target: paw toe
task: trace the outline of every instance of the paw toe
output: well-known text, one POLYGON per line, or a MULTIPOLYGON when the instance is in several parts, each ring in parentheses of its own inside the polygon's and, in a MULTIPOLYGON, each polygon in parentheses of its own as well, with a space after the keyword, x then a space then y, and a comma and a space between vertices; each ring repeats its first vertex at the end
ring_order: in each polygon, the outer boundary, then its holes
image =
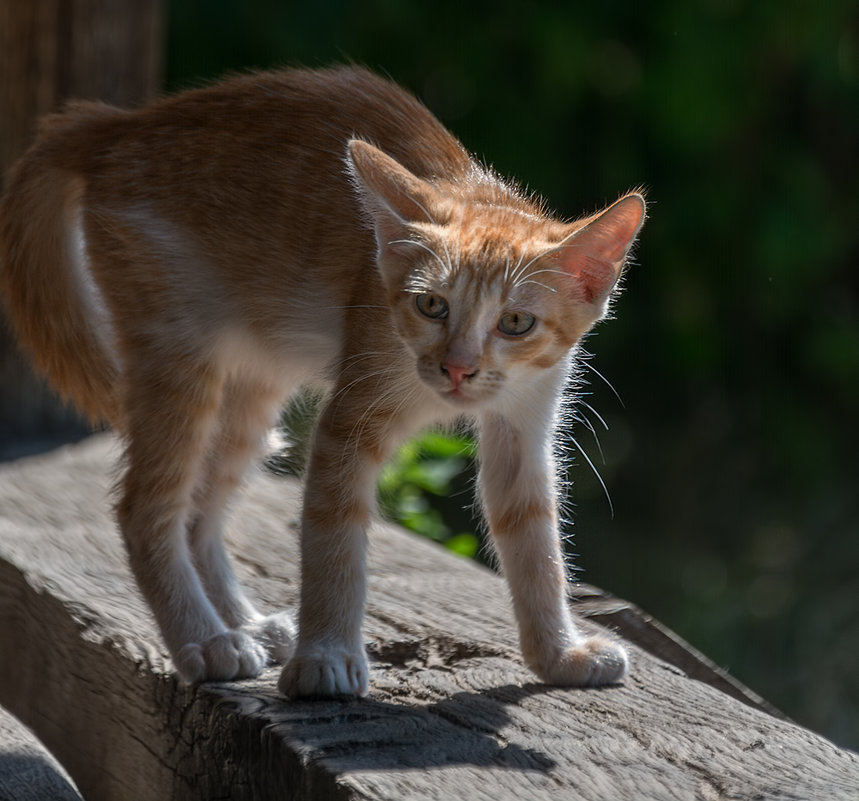
POLYGON ((190 684, 196 684, 206 679, 206 665, 200 644, 196 643, 191 643, 186 645, 175 655, 174 660, 177 671, 184 682, 190 684))
POLYGON ((626 649, 618 643, 606 637, 591 637, 584 645, 589 655, 591 668, 591 677, 588 684, 595 686, 614 683, 620 680, 626 675, 628 668, 628 655, 626 649))
POLYGON ((186 644, 178 653, 175 659, 177 670, 184 681, 188 683, 198 683, 204 681, 224 681, 257 676, 267 662, 266 650, 251 637, 240 631, 228 631, 214 636, 203 642, 186 644))
POLYGON ((628 657, 624 646, 606 637, 596 636, 582 641, 564 651, 554 663, 537 672, 549 683, 565 686, 602 686, 620 681, 626 674, 628 667, 628 657))
POLYGON ((313 649, 297 654, 284 668, 278 684, 279 691, 291 699, 309 697, 362 696, 367 693, 369 682, 369 675, 366 657, 363 651, 351 652, 332 649, 313 649))

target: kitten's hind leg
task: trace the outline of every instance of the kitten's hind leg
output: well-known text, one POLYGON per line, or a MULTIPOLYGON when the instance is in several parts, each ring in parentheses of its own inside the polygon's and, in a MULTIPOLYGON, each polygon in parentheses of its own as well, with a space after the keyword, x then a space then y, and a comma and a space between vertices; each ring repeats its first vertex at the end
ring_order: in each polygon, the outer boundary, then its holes
POLYGON ((613 683, 625 676, 628 661, 625 649, 608 636, 587 637, 579 631, 569 611, 566 591, 567 577, 558 531, 551 439, 551 411, 547 410, 543 421, 534 413, 520 427, 497 417, 488 417, 480 422, 480 482, 481 496, 492 536, 510 589, 519 629, 523 657, 530 668, 546 683, 571 686, 593 686, 613 683))
POLYGON ((232 379, 225 388, 219 419, 218 432, 209 454, 205 480, 201 483, 195 499, 196 516, 189 529, 189 540, 194 561, 209 599, 227 625, 249 635, 265 648, 270 661, 283 662, 292 654, 295 636, 294 622, 288 613, 282 612, 266 616, 260 613, 247 597, 233 571, 223 542, 222 523, 225 508, 231 495, 242 482, 249 463, 262 452, 266 432, 274 425, 284 394, 279 388, 232 379))
POLYGON ((133 391, 127 392, 127 464, 117 511, 133 572, 141 590, 153 612, 179 672, 185 681, 223 680, 256 675, 266 662, 266 651, 246 633, 228 628, 207 596, 192 559, 186 532, 193 512, 193 499, 203 475, 206 457, 213 441, 222 393, 223 379, 210 366, 200 363, 193 354, 168 360, 162 352, 127 359, 126 374, 134 376, 133 391))

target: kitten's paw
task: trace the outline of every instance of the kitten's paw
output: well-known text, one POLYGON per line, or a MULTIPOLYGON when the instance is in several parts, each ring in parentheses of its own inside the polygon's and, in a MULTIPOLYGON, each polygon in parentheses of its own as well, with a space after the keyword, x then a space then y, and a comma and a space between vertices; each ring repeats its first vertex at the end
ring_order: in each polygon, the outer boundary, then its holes
POLYGON ((182 647, 174 659, 178 671, 183 680, 188 683, 198 683, 204 681, 224 681, 257 676, 268 661, 266 649, 252 637, 242 631, 230 630, 214 636, 201 643, 189 643, 182 647))
POLYGON ((285 664, 292 655, 295 649, 296 629, 292 616, 286 612, 281 612, 266 616, 242 626, 241 631, 246 633, 265 649, 268 656, 268 663, 276 663, 285 664))
POLYGON ((343 647, 315 645, 307 648, 301 648, 283 670, 278 685, 280 692, 292 699, 306 697, 326 697, 343 695, 362 696, 367 693, 369 684, 369 670, 366 656, 363 647, 354 650, 343 647))
POLYGON ((600 686, 617 682, 625 676, 628 668, 628 656, 625 648, 615 641, 604 636, 593 636, 578 643, 562 652, 552 663, 536 667, 535 671, 546 683, 564 686, 600 686))

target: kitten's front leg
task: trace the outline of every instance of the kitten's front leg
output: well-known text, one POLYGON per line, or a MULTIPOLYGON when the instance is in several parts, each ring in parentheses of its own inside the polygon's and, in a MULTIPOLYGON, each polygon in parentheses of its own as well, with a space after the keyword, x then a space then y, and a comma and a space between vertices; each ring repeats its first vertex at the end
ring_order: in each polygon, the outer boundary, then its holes
POLYGON ((315 435, 314 448, 307 474, 301 534, 301 594, 298 641, 295 654, 281 675, 278 689, 290 698, 300 697, 367 694, 369 682, 369 670, 361 633, 366 593, 365 559, 366 549, 366 531, 375 495, 375 480, 382 459, 369 456, 352 438, 356 427, 340 417, 329 407, 321 416, 315 435))
POLYGON ((543 422, 532 414, 527 425, 516 426, 499 417, 489 416, 480 423, 480 483, 481 495, 492 536, 511 592, 524 659, 531 669, 546 683, 571 686, 605 685, 622 679, 627 669, 627 655, 622 646, 606 636, 585 637, 578 629, 569 611, 566 592, 567 578, 558 531, 554 470, 551 443, 553 429, 548 412, 543 422))

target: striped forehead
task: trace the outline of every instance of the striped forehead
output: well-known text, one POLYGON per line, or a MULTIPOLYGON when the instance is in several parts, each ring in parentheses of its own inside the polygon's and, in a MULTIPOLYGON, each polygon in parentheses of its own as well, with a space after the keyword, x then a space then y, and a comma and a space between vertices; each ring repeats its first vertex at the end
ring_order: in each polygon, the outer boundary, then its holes
POLYGON ((502 276, 494 272, 464 269, 460 269, 451 275, 445 283, 444 290, 450 299, 455 301, 460 307, 477 309, 489 304, 496 307, 504 301, 506 293, 502 276))
POLYGON ((408 292, 454 292, 477 298, 492 297, 497 301, 520 294, 519 287, 535 267, 535 262, 546 249, 545 223, 517 210, 471 204, 442 225, 415 225, 410 242, 418 257, 405 287, 408 292))
MULTIPOLYGON (((494 208, 480 208, 470 214, 464 214, 460 225, 456 231, 453 240, 460 253, 460 261, 478 272, 502 270, 508 272, 514 264, 521 261, 534 238, 535 233, 533 220, 517 211, 494 208)), ((451 225, 447 231, 454 233, 451 225)))

